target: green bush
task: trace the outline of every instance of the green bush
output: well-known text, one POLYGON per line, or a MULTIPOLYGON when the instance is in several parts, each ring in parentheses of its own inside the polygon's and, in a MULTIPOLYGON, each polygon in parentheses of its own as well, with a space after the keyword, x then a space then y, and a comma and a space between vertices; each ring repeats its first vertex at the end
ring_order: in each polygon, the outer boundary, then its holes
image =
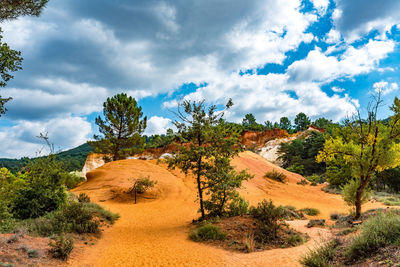
POLYGON ((228 216, 238 216, 249 213, 248 212, 248 210, 249 202, 244 199, 241 197, 236 197, 229 203, 228 208, 228 216))
POLYGON ((61 225, 62 223, 66 224, 66 232, 74 232, 79 234, 86 233, 97 233, 100 231, 99 226, 99 222, 96 220, 94 220, 93 212, 87 208, 83 203, 77 202, 70 202, 63 206, 60 211, 56 213, 56 219, 61 225))
POLYGON ((82 203, 90 203, 91 201, 89 196, 85 193, 80 193, 78 197, 78 201, 82 203))
POLYGON ((350 260, 356 260, 368 257, 376 252, 380 248, 392 244, 396 245, 400 245, 400 215, 398 211, 390 211, 386 212, 379 212, 377 215, 370 218, 365 222, 361 226, 359 235, 353 239, 346 253, 346 257, 350 260))
POLYGON ((301 181, 298 181, 297 184, 299 185, 303 185, 303 186, 308 184, 309 182, 305 179, 301 179, 301 181))
POLYGON ((287 170, 291 172, 297 173, 301 175, 305 174, 304 173, 304 166, 300 164, 296 163, 294 163, 294 164, 288 167, 287 170))
POLYGON ((300 262, 303 266, 310 267, 328 267, 333 265, 329 264, 329 262, 333 259, 336 253, 337 248, 340 244, 338 239, 335 239, 322 245, 321 246, 314 250, 310 250, 307 254, 303 256, 300 262))
POLYGON ((68 173, 67 175, 67 173, 63 176, 63 180, 62 182, 68 189, 72 189, 76 187, 79 183, 83 182, 85 179, 82 177, 80 172, 72 172, 68 173))
POLYGON ((190 233, 189 238, 194 241, 198 241, 217 240, 222 240, 226 239, 226 234, 221 231, 220 228, 214 225, 210 224, 206 224, 206 225, 201 226, 196 229, 192 232, 190 233))
POLYGON ((256 240, 261 243, 265 243, 276 238, 279 230, 281 226, 281 222, 285 216, 285 212, 284 208, 280 206, 276 207, 271 201, 264 200, 255 207, 250 207, 250 213, 254 218, 258 220, 259 224, 259 228, 255 235, 256 240))
POLYGON ((72 251, 74 246, 74 242, 72 238, 69 236, 59 235, 61 236, 56 237, 54 241, 52 240, 50 241, 49 246, 51 247, 49 251, 54 258, 58 258, 63 260, 67 260, 72 251))
POLYGON ((320 184, 325 182, 325 180, 323 176, 321 175, 313 174, 315 175, 308 176, 305 178, 313 184, 320 184))
MULTIPOLYGON (((351 180, 345 185, 341 187, 342 192, 342 196, 347 205, 351 206, 355 206, 356 198, 356 191, 360 184, 360 180, 358 179, 355 179, 351 180)), ((368 189, 367 189, 363 191, 362 200, 363 204, 369 200, 371 193, 372 192, 368 189)))
POLYGON ((292 234, 287 238, 286 243, 289 244, 291 246, 297 246, 297 245, 305 243, 306 240, 300 235, 298 234, 292 234))
POLYGON ((267 172, 264 176, 265 178, 269 178, 282 183, 286 183, 285 182, 287 178, 285 174, 278 172, 274 170, 273 171, 267 172))
POLYGON ((315 216, 321 213, 320 212, 318 209, 314 208, 304 208, 299 211, 301 211, 305 213, 307 215, 311 216, 315 216))
POLYGON ((51 155, 45 158, 41 158, 34 161, 27 166, 27 172, 24 178, 24 185, 14 191, 14 196, 12 210, 13 216, 18 219, 36 218, 44 215, 47 213, 57 209, 66 202, 67 196, 66 189, 63 183, 69 174, 62 170, 61 164, 55 161, 54 155, 51 155))

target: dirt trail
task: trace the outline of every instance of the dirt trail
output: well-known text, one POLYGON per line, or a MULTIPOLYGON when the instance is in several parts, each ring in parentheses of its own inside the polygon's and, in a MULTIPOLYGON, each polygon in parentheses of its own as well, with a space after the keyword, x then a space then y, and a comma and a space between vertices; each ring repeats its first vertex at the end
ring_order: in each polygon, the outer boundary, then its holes
MULTIPOLYGON (((312 239, 307 244, 293 248, 271 250, 246 254, 227 251, 210 246, 190 241, 187 237, 192 219, 197 217, 197 203, 193 203, 196 197, 194 181, 190 176, 186 177, 178 171, 169 172, 164 165, 157 165, 156 161, 124 160, 107 164, 89 173, 87 182, 72 191, 77 193, 85 192, 95 201, 121 216, 114 226, 105 230, 101 239, 94 245, 81 252, 74 255, 68 262, 71 266, 226 266, 298 266, 298 259, 306 250, 321 238, 329 238, 329 233, 327 229, 313 228, 309 229, 305 227, 306 221, 298 221, 290 222, 293 228, 308 233, 312 239), (154 194, 158 196, 154 199, 141 199, 137 205, 132 204, 131 199, 119 197, 119 193, 127 189, 131 183, 130 177, 147 176, 158 181, 154 194)), ((331 211, 346 211, 347 209, 340 197, 324 193, 315 187, 297 185, 296 181, 300 180, 301 176, 282 170, 288 175, 289 181, 286 185, 271 181, 267 181, 262 177, 266 171, 279 168, 257 155, 250 152, 246 152, 234 159, 233 164, 239 169, 248 168, 255 177, 244 184, 245 188, 241 192, 253 205, 265 198, 270 198, 280 204, 289 204, 298 207, 316 207, 323 211, 322 217, 327 217, 331 211)), ((369 205, 377 206, 377 203, 369 205)))

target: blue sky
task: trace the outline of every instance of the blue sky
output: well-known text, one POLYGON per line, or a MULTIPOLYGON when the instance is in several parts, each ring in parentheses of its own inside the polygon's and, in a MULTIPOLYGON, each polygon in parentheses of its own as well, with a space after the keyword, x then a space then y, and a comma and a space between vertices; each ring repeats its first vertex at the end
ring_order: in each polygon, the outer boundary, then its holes
POLYGON ((0 91, 0 95, 14 97, 7 105, 8 112, 0 118, 0 157, 34 156, 43 146, 36 136, 41 132, 48 132, 57 149, 68 149, 81 144, 92 137, 97 128, 93 119, 99 115, 105 98, 124 91, 137 99, 149 121, 146 134, 164 133, 172 124, 173 116, 171 112, 182 99, 204 99, 210 104, 224 104, 231 97, 235 105, 227 114, 227 120, 240 122, 246 113, 253 113, 261 124, 265 120, 278 121, 283 115, 293 119, 297 113, 304 112, 313 119, 323 117, 338 121, 367 105, 373 92, 379 90, 383 92, 385 104, 379 113, 382 118, 389 116, 389 106, 399 92, 400 34, 400 0, 266 0, 241 1, 223 0, 120 0, 116 1, 98 0, 51 0, 40 18, 24 17, 0 25, 4 33, 3 41, 22 52, 24 58, 23 69, 15 73, 15 79, 0 91))

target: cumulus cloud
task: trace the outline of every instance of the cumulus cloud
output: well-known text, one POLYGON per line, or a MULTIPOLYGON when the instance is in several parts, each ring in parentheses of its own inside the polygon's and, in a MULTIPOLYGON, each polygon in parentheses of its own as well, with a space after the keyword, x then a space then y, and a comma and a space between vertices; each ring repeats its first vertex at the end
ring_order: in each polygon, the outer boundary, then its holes
POLYGON ((175 128, 173 124, 171 119, 158 116, 152 116, 147 122, 147 126, 145 132, 146 135, 162 134, 166 134, 167 129, 171 128, 171 129, 175 128))
POLYGON ((374 91, 378 93, 380 92, 384 96, 398 90, 398 84, 394 82, 393 83, 389 83, 385 81, 380 81, 382 82, 377 82, 373 84, 374 91))
POLYGON ((331 87, 332 91, 336 93, 340 93, 346 91, 344 90, 346 89, 342 88, 336 86, 332 86, 334 87, 331 87))
POLYGON ((350 1, 346 0, 336 0, 337 9, 335 10, 333 18, 336 29, 340 31, 344 35, 347 40, 351 42, 376 29, 382 36, 394 26, 400 23, 400 1, 396 0, 354 0, 350 1))
POLYGON ((91 124, 83 118, 79 117, 69 116, 70 117, 56 118, 40 122, 24 121, 18 121, 16 125, 11 127, 5 127, 0 130, 0 143, 2 144, 2 148, 0 152, 0 157, 11 157, 36 156, 38 152, 45 154, 49 152, 47 147, 43 143, 43 141, 36 137, 41 133, 48 133, 49 141, 53 143, 56 151, 63 150, 75 147, 84 143, 91 137, 92 131, 91 124))
POLYGON ((323 16, 326 12, 330 2, 328 1, 330 0, 311 0, 311 1, 313 4, 318 13, 319 14, 323 16))
POLYGON ((310 52, 305 59, 296 61, 288 67, 288 73, 293 81, 301 82, 302 81, 310 81, 329 82, 342 77, 352 77, 363 73, 367 73, 377 68, 380 61, 388 56, 388 54, 394 51, 395 45, 393 40, 378 41, 376 40, 370 40, 368 43, 358 48, 351 46, 349 46, 343 54, 338 57, 334 56, 328 56, 321 51, 318 47, 310 52))

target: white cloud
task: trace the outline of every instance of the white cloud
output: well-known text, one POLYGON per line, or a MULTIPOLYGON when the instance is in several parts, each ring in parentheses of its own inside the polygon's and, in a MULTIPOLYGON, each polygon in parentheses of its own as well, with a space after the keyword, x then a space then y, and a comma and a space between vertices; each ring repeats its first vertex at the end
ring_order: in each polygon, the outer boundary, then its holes
POLYGON ((332 89, 332 91, 336 93, 340 93, 345 91, 345 89, 343 88, 338 87, 334 86, 330 88, 332 89))
POLYGON ((329 5, 329 0, 311 0, 315 8, 316 9, 317 9, 318 14, 322 16, 326 14, 327 9, 329 5))
POLYGON ((381 60, 387 57, 389 53, 394 51, 395 43, 391 40, 381 41, 371 40, 366 44, 359 48, 354 48, 353 46, 349 46, 345 52, 338 58, 334 56, 327 56, 318 48, 310 52, 305 59, 296 61, 288 67, 288 73, 293 81, 315 81, 327 83, 339 78, 344 77, 350 78, 363 73, 367 73, 378 68, 378 65, 381 60))
POLYGON ((383 96, 384 96, 398 90, 398 84, 394 82, 393 83, 389 83, 385 81, 380 81, 382 82, 377 82, 373 84, 374 91, 378 93, 381 92, 383 96))
POLYGON ((70 117, 56 118, 40 122, 22 121, 18 121, 17 125, 0 129, 0 143, 2 144, 2 148, 0 152, 0 157, 19 157, 28 156, 32 157, 37 155, 37 152, 42 151, 42 155, 49 152, 43 141, 38 138, 39 134, 47 132, 50 142, 53 143, 56 151, 63 150, 75 147, 84 143, 91 137, 92 131, 90 123, 80 117, 68 116, 70 117))
POLYGON ((398 12, 400 7, 400 1, 396 0, 387 0, 383 1, 369 0, 354 0, 350 1, 346 0, 336 0, 336 4, 337 8, 334 12, 332 17, 334 22, 335 28, 340 31, 348 42, 352 42, 375 30, 379 32, 381 36, 380 37, 384 39, 386 38, 386 33, 390 31, 392 27, 400 22, 400 12, 398 12))
POLYGON ((332 29, 326 34, 325 40, 327 43, 332 44, 337 43, 341 40, 341 36, 339 31, 332 29))
POLYGON ((166 134, 167 129, 169 128, 173 129, 175 128, 173 124, 171 119, 158 116, 152 116, 147 122, 147 126, 145 132, 146 135, 162 134, 166 134))

